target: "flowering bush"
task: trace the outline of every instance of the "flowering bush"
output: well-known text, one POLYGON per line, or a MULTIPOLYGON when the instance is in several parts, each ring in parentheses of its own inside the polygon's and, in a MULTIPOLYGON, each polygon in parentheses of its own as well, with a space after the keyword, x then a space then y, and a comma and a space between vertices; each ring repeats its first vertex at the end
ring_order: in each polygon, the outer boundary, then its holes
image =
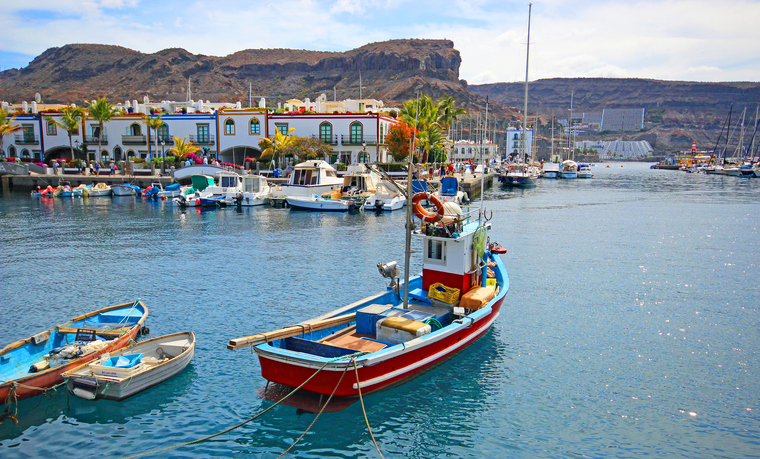
POLYGON ((37 162, 32 163, 38 166, 44 167, 48 167, 47 166, 45 163, 37 162))
POLYGON ((186 156, 186 158, 193 160, 196 164, 202 164, 203 160, 194 153, 188 153, 186 156))
POLYGON ((242 167, 243 166, 230 163, 220 163, 220 165, 225 166, 239 168, 243 169, 242 168, 242 167))

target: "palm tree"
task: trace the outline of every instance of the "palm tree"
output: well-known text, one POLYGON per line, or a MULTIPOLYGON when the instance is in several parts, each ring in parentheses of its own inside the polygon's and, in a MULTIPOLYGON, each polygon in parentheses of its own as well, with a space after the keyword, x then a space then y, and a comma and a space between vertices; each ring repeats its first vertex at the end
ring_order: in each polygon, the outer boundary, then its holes
POLYGON ((9 114, 4 110, 0 107, 0 155, 5 156, 3 148, 3 139, 4 135, 12 133, 22 129, 22 126, 18 125, 10 125, 17 116, 8 117, 9 114))
MULTIPOLYGON (((269 154, 272 154, 273 161, 277 153, 281 153, 293 143, 294 137, 290 135, 297 129, 293 128, 289 128, 286 134, 284 136, 278 128, 272 138, 263 138, 260 143, 266 147, 262 152, 262 156, 269 154)), ((280 166, 284 160, 283 156, 280 161, 280 166)))
POLYGON ((59 121, 48 116, 45 117, 46 121, 58 127, 67 131, 70 143, 70 147, 72 160, 74 159, 74 150, 73 146, 72 135, 79 130, 79 126, 84 116, 84 108, 68 105, 60 110, 62 114, 60 121, 59 121))
POLYGON ((166 152, 171 153, 177 157, 177 159, 182 160, 186 158, 189 154, 193 154, 199 151, 201 149, 193 144, 192 141, 186 141, 187 137, 180 138, 175 136, 173 137, 174 141, 174 146, 166 152))
POLYGON ((427 162, 428 152, 446 147, 449 142, 444 133, 459 116, 465 113, 463 109, 455 107, 455 99, 451 96, 445 97, 434 103, 430 97, 423 94, 417 99, 405 102, 398 117, 414 128, 416 132, 417 144, 421 149, 420 162, 427 162))
POLYGON ((88 104, 89 113, 92 118, 98 122, 98 148, 96 156, 96 161, 99 156, 101 151, 102 138, 105 122, 109 122, 114 116, 120 113, 112 104, 107 101, 106 97, 101 97, 100 99, 94 100, 88 104))
POLYGON ((155 138, 155 151, 158 152, 158 132, 157 132, 159 128, 165 125, 165 122, 161 119, 162 113, 154 117, 147 115, 143 118, 148 128, 154 130, 155 138))

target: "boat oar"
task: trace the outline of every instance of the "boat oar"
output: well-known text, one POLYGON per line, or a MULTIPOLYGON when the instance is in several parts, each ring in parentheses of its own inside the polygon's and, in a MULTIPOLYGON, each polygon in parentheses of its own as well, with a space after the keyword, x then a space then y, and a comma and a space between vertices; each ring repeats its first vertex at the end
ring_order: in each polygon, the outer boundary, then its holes
POLYGON ((258 345, 264 343, 295 336, 303 334, 312 331, 320 330, 352 322, 356 319, 356 313, 344 315, 313 322, 295 325, 276 330, 240 338, 230 340, 227 349, 231 350, 235 350, 258 345))

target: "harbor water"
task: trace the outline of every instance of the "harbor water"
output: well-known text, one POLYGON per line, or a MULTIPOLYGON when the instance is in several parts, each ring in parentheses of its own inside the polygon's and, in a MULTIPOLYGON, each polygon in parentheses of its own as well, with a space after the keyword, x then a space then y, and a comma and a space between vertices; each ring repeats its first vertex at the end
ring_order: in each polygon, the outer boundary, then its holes
MULTIPOLYGON (((511 286, 495 325, 483 338, 441 365, 400 386, 365 397, 366 418, 385 458, 579 457, 757 457, 760 450, 760 230, 760 180, 656 170, 642 164, 614 163, 594 165, 592 180, 543 180, 533 189, 489 188, 484 203, 493 226, 490 239, 504 245, 511 286)), ((265 208, 182 210, 160 202, 131 198, 31 199, 27 193, 11 192, 0 197, 1 346, 104 306, 141 299, 149 308, 150 337, 192 329, 197 337, 196 357, 180 375, 121 402, 81 400, 63 391, 18 402, 17 423, 7 418, 0 426, 0 458, 123 457, 191 441, 227 429, 273 405, 259 396, 264 385, 257 358, 249 350, 227 351, 228 340, 293 324, 381 291, 388 282, 377 273, 377 262, 397 260, 403 267, 404 213, 325 214, 265 208)), ((315 420, 316 414, 281 404, 254 421, 211 440, 147 457, 276 458, 293 444, 315 420)), ((323 413, 288 457, 378 457, 358 401, 337 412, 323 413)), ((413 258, 413 272, 421 270, 420 258, 413 258)))

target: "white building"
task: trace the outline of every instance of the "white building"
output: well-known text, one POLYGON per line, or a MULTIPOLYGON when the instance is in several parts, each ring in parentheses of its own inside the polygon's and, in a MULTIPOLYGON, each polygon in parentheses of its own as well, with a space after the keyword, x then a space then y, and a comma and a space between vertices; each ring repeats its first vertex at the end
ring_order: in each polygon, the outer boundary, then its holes
MULTIPOLYGON (((506 156, 515 158, 523 152, 523 133, 521 129, 511 127, 506 130, 506 139, 505 152, 506 156)), ((532 129, 527 129, 525 135, 527 142, 525 151, 527 151, 528 155, 533 156, 533 133, 532 129)))
MULTIPOLYGON (((100 152, 98 148, 99 125, 93 118, 87 117, 82 121, 81 128, 72 134, 71 143, 76 149, 75 156, 81 158, 81 144, 87 147, 88 157, 99 161, 124 160, 130 157, 145 158, 160 156, 174 145, 174 137, 188 140, 202 149, 201 153, 217 157, 222 162, 243 164, 246 157, 258 158, 261 154, 259 143, 263 137, 272 137, 277 129, 285 133, 290 128, 295 128, 294 136, 318 138, 334 148, 334 155, 327 160, 349 164, 360 162, 389 161, 389 156, 384 141, 390 127, 399 121, 381 113, 293 113, 283 114, 271 113, 265 108, 242 109, 239 104, 211 104, 202 101, 185 103, 163 102, 152 104, 146 100, 141 105, 135 100, 118 106, 128 112, 113 117, 103 128, 100 152), (164 125, 155 132, 148 129, 145 118, 151 110, 175 110, 161 115, 164 125)), ((23 130, 3 138, 3 149, 0 156, 21 158, 34 161, 71 157, 68 133, 48 121, 48 117, 56 119, 61 117, 60 106, 49 106, 39 111, 34 103, 14 106, 4 103, 13 118, 12 125, 22 125, 23 130)))
POLYGON ((490 163, 499 159, 498 148, 495 143, 489 140, 483 143, 466 140, 459 140, 454 142, 451 156, 449 160, 454 162, 471 161, 484 161, 490 163))

